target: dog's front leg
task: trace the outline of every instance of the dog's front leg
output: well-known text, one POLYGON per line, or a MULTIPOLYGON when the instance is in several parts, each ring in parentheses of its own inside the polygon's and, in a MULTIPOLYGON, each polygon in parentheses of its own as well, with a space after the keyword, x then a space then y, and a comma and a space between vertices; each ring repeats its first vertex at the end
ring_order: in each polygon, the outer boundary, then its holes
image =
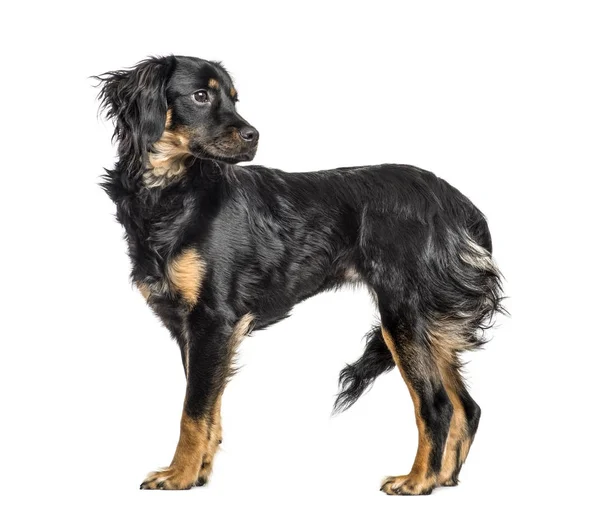
POLYGON ((141 485, 141 489, 188 489, 195 485, 204 485, 210 474, 214 457, 221 440, 220 406, 222 394, 229 376, 233 357, 238 344, 249 329, 253 319, 248 313, 234 323, 223 321, 207 311, 195 311, 189 318, 182 350, 187 380, 186 393, 180 428, 180 438, 172 461, 169 467, 150 473, 141 485))

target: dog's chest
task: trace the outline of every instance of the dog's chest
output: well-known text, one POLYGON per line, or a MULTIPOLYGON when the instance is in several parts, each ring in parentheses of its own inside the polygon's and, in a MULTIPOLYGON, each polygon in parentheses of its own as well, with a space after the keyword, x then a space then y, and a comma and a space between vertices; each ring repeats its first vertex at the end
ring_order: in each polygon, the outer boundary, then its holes
POLYGON ((140 291, 146 300, 151 303, 160 302, 170 308, 176 307, 182 312, 188 311, 196 305, 199 299, 205 275, 205 263, 198 250, 193 247, 186 247, 172 257, 162 266, 163 270, 160 276, 147 276, 135 281, 140 291))
POLYGON ((186 307, 193 306, 197 301, 204 274, 204 262, 191 236, 195 226, 196 207, 193 196, 181 196, 150 209, 146 204, 138 206, 138 218, 123 222, 126 229, 130 255, 132 262, 132 278, 146 299, 169 299, 186 307))

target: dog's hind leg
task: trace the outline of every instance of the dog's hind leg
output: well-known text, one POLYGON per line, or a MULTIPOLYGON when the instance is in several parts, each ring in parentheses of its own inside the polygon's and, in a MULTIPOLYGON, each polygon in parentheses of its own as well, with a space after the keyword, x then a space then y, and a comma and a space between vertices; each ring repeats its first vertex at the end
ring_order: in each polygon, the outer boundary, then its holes
POLYGON ((445 389, 442 378, 434 357, 427 342, 427 337, 420 327, 419 322, 410 321, 408 317, 400 314, 382 315, 382 332, 384 340, 396 363, 408 388, 413 401, 418 431, 418 449, 411 471, 406 475, 387 478, 383 483, 381 490, 388 494, 413 495, 421 495, 430 494, 437 484, 442 464, 444 448, 450 427, 453 410, 453 405, 445 389))
POLYGON ((445 388, 453 405, 454 410, 448 438, 439 479, 439 485, 446 486, 454 486, 458 484, 458 477, 462 466, 466 459, 478 427, 481 412, 479 407, 468 392, 457 368, 447 367, 442 370, 445 388))
POLYGON ((445 388, 453 406, 453 414, 438 482, 441 486, 454 486, 458 484, 458 477, 462 466, 465 461, 477 430, 481 413, 481 409, 469 394, 460 371, 461 365, 458 353, 470 344, 461 339, 465 335, 461 333, 460 324, 453 326, 449 321, 438 325, 430 330, 430 341, 445 388))

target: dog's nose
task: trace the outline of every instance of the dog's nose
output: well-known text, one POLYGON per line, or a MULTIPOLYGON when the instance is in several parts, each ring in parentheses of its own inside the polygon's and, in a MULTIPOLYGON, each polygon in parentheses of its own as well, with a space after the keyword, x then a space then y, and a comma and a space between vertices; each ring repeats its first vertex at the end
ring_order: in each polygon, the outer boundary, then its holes
POLYGON ((257 140, 258 140, 259 135, 257 130, 252 127, 248 126, 246 126, 238 130, 240 134, 240 135, 243 140, 247 142, 253 142, 257 140))

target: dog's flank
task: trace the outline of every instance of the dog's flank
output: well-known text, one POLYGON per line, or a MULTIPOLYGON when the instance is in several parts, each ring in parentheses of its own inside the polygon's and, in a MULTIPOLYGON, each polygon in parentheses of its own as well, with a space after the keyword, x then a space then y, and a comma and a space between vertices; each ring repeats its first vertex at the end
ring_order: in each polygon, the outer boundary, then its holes
POLYGON ((382 321, 368 335, 364 355, 341 372, 336 411, 350 407, 379 375, 397 366, 413 398, 419 436, 417 455, 408 475, 387 478, 381 489, 389 494, 429 494, 437 486, 455 486, 479 424, 480 409, 467 391, 460 372, 460 353, 483 346, 485 332, 495 313, 502 311, 500 274, 492 258, 491 236, 484 216, 464 195, 431 173, 411 166, 390 164, 291 174, 267 167, 234 165, 255 157, 259 133, 236 112, 237 92, 230 77, 221 64, 188 57, 149 58, 131 69, 103 74, 101 80, 100 103, 114 123, 119 156, 115 168, 107 171, 103 186, 116 205, 118 221, 123 225, 132 264, 132 280, 179 345, 186 379, 180 438, 171 466, 149 475, 141 487, 151 489, 183 489, 207 483, 221 439, 221 403, 225 387, 234 370, 236 349, 251 329, 262 329, 288 316, 295 304, 320 292, 349 284, 363 283, 375 299, 382 321))

